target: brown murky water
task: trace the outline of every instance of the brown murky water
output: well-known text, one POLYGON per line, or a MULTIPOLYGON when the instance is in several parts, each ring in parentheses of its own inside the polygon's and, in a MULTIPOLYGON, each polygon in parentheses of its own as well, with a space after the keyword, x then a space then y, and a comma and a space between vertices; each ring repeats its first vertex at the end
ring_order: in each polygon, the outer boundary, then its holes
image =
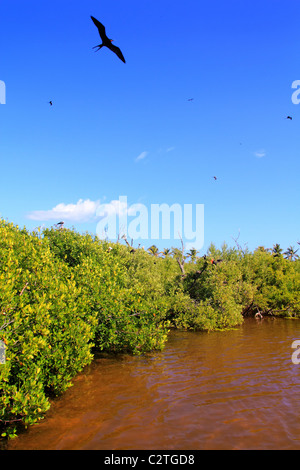
POLYGON ((189 332, 171 332, 165 351, 141 357, 124 356, 117 358, 99 357, 74 380, 74 385, 60 398, 54 401, 46 418, 10 443, 7 449, 100 449, 121 450, 134 449, 187 450, 210 449, 300 449, 300 366, 292 363, 291 356, 294 350, 290 347, 293 341, 300 338, 300 321, 266 319, 260 322, 250 318, 240 327, 230 332, 215 332, 210 334, 189 332))

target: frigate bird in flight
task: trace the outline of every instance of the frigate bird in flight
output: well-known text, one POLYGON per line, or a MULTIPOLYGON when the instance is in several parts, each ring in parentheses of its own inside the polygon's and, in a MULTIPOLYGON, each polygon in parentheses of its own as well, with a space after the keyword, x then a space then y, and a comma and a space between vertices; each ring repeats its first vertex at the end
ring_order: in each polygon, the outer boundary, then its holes
POLYGON ((97 28, 100 36, 102 40, 102 44, 93 47, 94 50, 94 48, 98 48, 95 52, 99 51, 104 45, 108 48, 113 52, 126 64, 125 59, 119 47, 116 46, 112 44, 113 40, 108 38, 106 34, 104 25, 97 20, 97 19, 92 16, 91 17, 92 21, 93 21, 97 28))

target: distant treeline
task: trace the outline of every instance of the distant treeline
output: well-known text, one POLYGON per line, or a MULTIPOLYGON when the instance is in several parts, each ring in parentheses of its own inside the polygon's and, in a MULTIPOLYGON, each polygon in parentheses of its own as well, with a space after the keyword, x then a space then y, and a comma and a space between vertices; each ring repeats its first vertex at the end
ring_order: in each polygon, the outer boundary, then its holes
POLYGON ((70 386, 73 377, 93 360, 94 351, 140 354, 164 347, 170 327, 206 331, 230 328, 241 324, 245 315, 300 317, 300 263, 295 250, 283 252, 278 245, 271 250, 260 247, 252 253, 238 247, 231 248, 224 244, 220 250, 212 244, 204 257, 192 249, 187 253, 182 249, 165 250, 160 254, 154 245, 147 250, 132 247, 125 239, 115 243, 101 240, 88 234, 79 234, 75 230, 53 228, 30 233, 26 230, 0 219, 0 341, 5 347, 5 362, 0 365, 0 435, 5 438, 14 436, 20 427, 28 426, 43 417, 50 406, 49 398, 60 394, 70 386))

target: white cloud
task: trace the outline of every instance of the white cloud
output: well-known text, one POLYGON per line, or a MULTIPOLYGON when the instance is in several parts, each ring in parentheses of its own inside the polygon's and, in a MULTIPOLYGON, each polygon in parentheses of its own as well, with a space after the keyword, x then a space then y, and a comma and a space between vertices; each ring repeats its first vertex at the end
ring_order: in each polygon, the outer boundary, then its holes
POLYGON ((260 150, 255 152, 254 151, 254 155, 259 158, 262 158, 266 156, 266 151, 263 149, 260 150))
POLYGON ((145 158, 148 154, 148 153, 147 151, 143 151, 135 160, 136 162, 141 160, 145 158))
POLYGON ((99 200, 95 201, 88 199, 85 200, 81 199, 75 204, 71 203, 68 204, 60 203, 50 210, 38 210, 30 212, 27 216, 28 219, 41 221, 56 220, 79 222, 86 222, 95 220, 105 216, 110 216, 114 214, 120 217, 128 213, 130 216, 131 210, 128 206, 126 197, 120 197, 120 200, 113 200, 108 203, 103 203, 99 200))
POLYGON ((89 199, 85 200, 81 199, 75 204, 69 203, 71 204, 60 203, 53 208, 49 210, 38 210, 30 212, 27 216, 29 219, 36 220, 52 220, 61 219, 64 221, 68 221, 85 222, 89 220, 95 218, 97 209, 100 205, 100 201, 92 201, 89 199))

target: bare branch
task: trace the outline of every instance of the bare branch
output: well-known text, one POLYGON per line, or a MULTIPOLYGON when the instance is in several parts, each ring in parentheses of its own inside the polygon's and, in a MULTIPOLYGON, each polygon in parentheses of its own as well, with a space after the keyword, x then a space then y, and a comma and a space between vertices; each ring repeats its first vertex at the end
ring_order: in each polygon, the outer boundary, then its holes
POLYGON ((133 238, 131 241, 131 245, 128 241, 125 234, 120 238, 123 238, 125 242, 131 249, 130 251, 131 253, 136 251, 134 247, 133 249, 133 238))
POLYGON ((0 327, 0 330, 4 329, 11 324, 14 323, 15 320, 12 320, 4 324, 0 327))
POLYGON ((21 296, 28 285, 28 282, 26 282, 25 286, 24 286, 19 295, 21 296))

